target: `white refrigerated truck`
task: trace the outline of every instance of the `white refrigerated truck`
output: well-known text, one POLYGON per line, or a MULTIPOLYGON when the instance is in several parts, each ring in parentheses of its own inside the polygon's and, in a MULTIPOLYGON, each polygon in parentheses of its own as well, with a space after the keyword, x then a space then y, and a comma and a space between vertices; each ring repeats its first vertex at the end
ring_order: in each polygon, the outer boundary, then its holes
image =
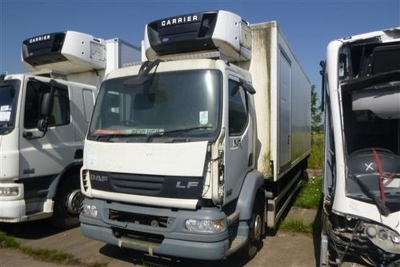
POLYGON ((327 48, 326 61, 321 64, 323 70, 326 119, 325 138, 325 154, 323 200, 323 218, 320 266, 338 266, 346 262, 354 262, 369 266, 398 266, 400 262, 400 27, 356 35, 332 41, 327 48))
POLYGON ((235 14, 225 11, 214 11, 186 15, 154 21, 146 25, 143 49, 148 61, 111 72, 102 83, 85 143, 84 160, 81 176, 81 186, 84 196, 84 208, 80 216, 81 230, 85 236, 125 248, 140 250, 150 254, 213 260, 223 258, 239 250, 247 257, 253 257, 259 249, 267 225, 273 228, 299 187, 310 151, 310 107, 311 85, 275 21, 250 25, 235 14))
POLYGON ((86 134, 98 88, 105 74, 121 66, 125 60, 140 60, 140 49, 118 39, 103 40, 81 32, 67 31, 40 35, 24 40, 22 46, 22 59, 24 66, 31 72, 24 74, 1 75, 0 82, 0 222, 14 223, 51 217, 51 221, 57 226, 67 228, 79 225, 78 216, 82 206, 82 196, 79 185, 79 170, 82 165, 83 149, 83 140, 86 134))

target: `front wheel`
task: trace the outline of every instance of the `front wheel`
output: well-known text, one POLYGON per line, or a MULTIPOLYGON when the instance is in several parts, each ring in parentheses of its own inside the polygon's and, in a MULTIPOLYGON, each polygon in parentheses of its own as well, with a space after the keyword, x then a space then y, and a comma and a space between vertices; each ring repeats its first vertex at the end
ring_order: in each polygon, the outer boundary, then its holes
POLYGON ((330 206, 324 206, 326 207, 322 207, 321 224, 321 234, 320 253, 319 258, 321 267, 333 267, 338 266, 337 257, 337 255, 332 243, 331 237, 329 236, 329 232, 333 232, 330 230, 331 226, 329 215, 326 210, 330 210, 330 206))
POLYGON ((72 175, 68 175, 60 184, 55 197, 54 208, 53 215, 51 219, 51 223, 55 226, 59 228, 67 229, 79 226, 79 215, 82 209, 83 205, 83 201, 84 197, 80 189, 79 179, 75 179, 77 178, 72 175))
POLYGON ((253 259, 262 246, 263 231, 263 227, 265 227, 264 223, 263 214, 263 201, 261 201, 261 198, 256 198, 255 202, 253 206, 252 217, 249 223, 249 236, 247 244, 242 248, 239 255, 249 260, 253 259))

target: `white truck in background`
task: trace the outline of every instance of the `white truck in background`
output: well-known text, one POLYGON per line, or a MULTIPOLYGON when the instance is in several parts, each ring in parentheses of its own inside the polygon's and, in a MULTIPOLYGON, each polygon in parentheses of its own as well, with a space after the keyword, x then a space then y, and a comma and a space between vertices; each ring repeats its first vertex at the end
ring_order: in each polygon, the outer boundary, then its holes
POLYGON ((324 88, 326 121, 325 136, 325 154, 324 175, 320 266, 338 266, 346 262, 360 263, 369 266, 400 266, 400 27, 366 33, 332 41, 327 47, 326 61, 321 62, 324 88))
POLYGON ((154 255, 212 260, 221 259, 239 250, 248 258, 254 257, 260 247, 267 226, 273 228, 299 187, 307 165, 311 141, 311 85, 275 21, 250 25, 235 14, 225 11, 214 11, 180 16, 155 21, 146 25, 144 47, 148 61, 111 72, 102 83, 85 143, 84 160, 81 176, 81 188, 85 197, 83 210, 80 215, 81 231, 87 237, 125 248, 139 250, 154 255))
POLYGON ((117 38, 108 40, 99 39, 87 34, 71 31, 65 31, 36 36, 23 41, 21 57, 24 65, 30 72, 25 74, 1 75, 0 82, 0 222, 15 223, 52 217, 50 222, 59 227, 68 228, 79 225, 78 215, 82 207, 82 195, 80 191, 79 176, 83 154, 83 141, 86 134, 98 89, 102 80, 107 73, 122 66, 125 60, 139 60, 141 54, 139 49, 117 38))

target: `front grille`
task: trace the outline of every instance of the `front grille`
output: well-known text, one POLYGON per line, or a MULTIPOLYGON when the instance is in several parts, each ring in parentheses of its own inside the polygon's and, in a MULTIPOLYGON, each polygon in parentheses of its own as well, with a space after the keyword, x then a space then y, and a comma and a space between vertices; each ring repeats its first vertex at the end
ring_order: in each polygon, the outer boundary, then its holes
POLYGON ((134 175, 121 174, 115 173, 111 177, 111 184, 117 192, 133 194, 144 195, 155 195, 159 194, 163 187, 165 177, 161 176, 134 175))
POLYGON ((199 199, 201 196, 203 185, 203 177, 164 176, 156 175, 127 174, 123 173, 113 173, 90 171, 90 182, 93 189, 104 191, 136 195, 174 198, 195 199, 199 199))

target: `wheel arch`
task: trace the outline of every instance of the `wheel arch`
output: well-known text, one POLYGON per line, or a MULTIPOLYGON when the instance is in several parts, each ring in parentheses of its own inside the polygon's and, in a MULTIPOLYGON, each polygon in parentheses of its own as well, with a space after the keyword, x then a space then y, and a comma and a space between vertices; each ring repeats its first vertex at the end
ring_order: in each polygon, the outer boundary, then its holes
POLYGON ((80 176, 80 170, 82 166, 82 162, 75 162, 70 164, 65 168, 64 168, 62 172, 59 173, 53 181, 50 187, 49 186, 48 198, 53 200, 56 195, 60 185, 62 184, 64 180, 70 177, 74 177, 72 174, 76 173, 76 178, 79 182, 80 176))
POLYGON ((250 220, 252 217, 252 208, 255 202, 258 197, 263 199, 263 203, 265 204, 265 198, 263 186, 264 184, 264 178, 261 172, 254 170, 246 174, 244 181, 241 191, 238 198, 237 205, 237 210, 240 214, 239 220, 250 220))

